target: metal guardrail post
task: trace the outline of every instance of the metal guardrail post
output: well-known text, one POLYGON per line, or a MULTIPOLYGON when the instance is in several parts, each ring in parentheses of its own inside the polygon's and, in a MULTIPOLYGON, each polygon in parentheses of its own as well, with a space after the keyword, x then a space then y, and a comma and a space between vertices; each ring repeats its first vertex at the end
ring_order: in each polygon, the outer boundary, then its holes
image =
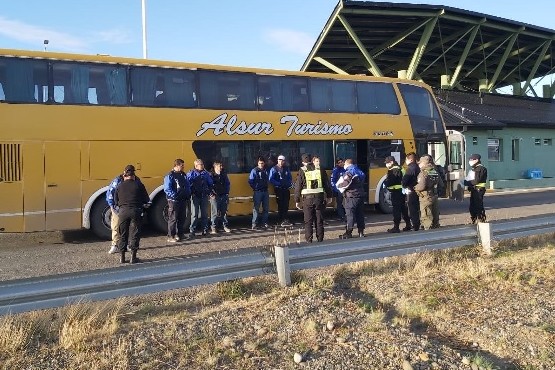
POLYGON ((490 255, 492 254, 491 243, 491 224, 489 223, 485 223, 479 222, 477 225, 478 238, 479 242, 480 243, 485 254, 490 255))
POLYGON ((291 272, 289 260, 289 250, 288 246, 275 246, 275 258, 276 268, 280 285, 283 287, 290 286, 291 284, 291 272))

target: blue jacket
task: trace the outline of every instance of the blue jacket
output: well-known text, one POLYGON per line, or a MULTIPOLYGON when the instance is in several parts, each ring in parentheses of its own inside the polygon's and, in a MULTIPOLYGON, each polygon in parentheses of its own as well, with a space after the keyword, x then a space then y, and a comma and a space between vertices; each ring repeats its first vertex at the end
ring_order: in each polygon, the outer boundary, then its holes
POLYGON ((177 172, 172 170, 164 178, 164 191, 166 195, 166 199, 177 201, 183 201, 189 199, 191 195, 191 187, 189 182, 185 174, 181 171, 177 172))
POLYGON ((198 197, 206 197, 210 195, 212 191, 213 185, 213 181, 210 173, 205 170, 199 171, 193 169, 186 174, 187 178, 191 186, 191 195, 198 197))
POLYGON ((268 189, 269 178, 269 174, 266 168, 262 169, 256 167, 251 170, 249 176, 248 183, 254 191, 267 191, 268 189))
MULTIPOLYGON (((124 176, 120 175, 118 176, 112 180, 106 193, 106 200, 108 204, 111 208, 116 208, 116 204, 114 199, 115 193, 116 190, 120 183, 123 182, 123 177, 124 176)), ((141 182, 140 178, 136 176, 134 180, 140 183, 142 183, 141 182)))
POLYGON ((331 185, 333 193, 335 194, 339 193, 339 191, 336 186, 336 184, 339 179, 345 172, 345 170, 343 166, 337 166, 332 170, 331 179, 331 185))
POLYGON ((293 184, 292 175, 289 169, 286 165, 281 168, 277 166, 272 167, 269 173, 269 180, 272 185, 276 188, 286 189, 290 189, 293 184))

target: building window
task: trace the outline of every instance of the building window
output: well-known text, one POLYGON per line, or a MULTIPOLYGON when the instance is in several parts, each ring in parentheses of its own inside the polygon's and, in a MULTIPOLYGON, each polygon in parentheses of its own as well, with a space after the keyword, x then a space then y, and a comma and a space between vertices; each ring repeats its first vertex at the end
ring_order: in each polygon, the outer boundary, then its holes
POLYGON ((543 139, 543 145, 546 145, 551 146, 552 144, 552 139, 543 139))
POLYGON ((512 144, 511 159, 514 161, 519 161, 519 147, 520 139, 514 139, 512 140, 512 144))
POLYGON ((534 140, 534 144, 539 146, 540 144, 541 146, 541 139, 539 138, 535 138, 534 140))
POLYGON ((472 141, 473 145, 477 145, 478 143, 478 137, 472 137, 472 141))
POLYGON ((497 138, 489 138, 488 141, 488 160, 491 161, 501 161, 501 148, 502 140, 497 138))

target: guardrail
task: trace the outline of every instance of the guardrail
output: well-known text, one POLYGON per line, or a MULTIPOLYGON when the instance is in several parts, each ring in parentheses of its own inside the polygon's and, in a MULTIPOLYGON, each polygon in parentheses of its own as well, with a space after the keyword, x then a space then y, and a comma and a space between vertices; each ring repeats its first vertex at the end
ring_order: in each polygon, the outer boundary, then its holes
POLYGON ((268 249, 249 249, 160 261, 115 268, 0 282, 0 314, 15 313, 57 307, 80 301, 94 301, 188 287, 268 274, 277 272, 280 284, 284 286, 291 284, 290 275, 291 271, 313 268, 420 252, 444 249, 481 243, 486 251, 490 250, 491 241, 555 232, 555 216, 483 224, 441 228, 436 230, 330 241, 294 247, 278 246, 272 252, 268 249))

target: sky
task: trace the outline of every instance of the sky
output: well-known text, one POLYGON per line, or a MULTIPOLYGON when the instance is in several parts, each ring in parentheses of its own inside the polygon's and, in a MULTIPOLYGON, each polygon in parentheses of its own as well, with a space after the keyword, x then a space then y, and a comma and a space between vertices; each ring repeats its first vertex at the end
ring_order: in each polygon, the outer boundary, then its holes
MULTIPOLYGON (((339 0, 212 0, 197 1, 185 0, 146 0, 147 45, 148 57, 154 59, 293 70, 299 70, 339 0)), ((53 51, 133 57, 143 57, 141 0, 0 0, 0 48, 35 50, 44 50, 44 39, 50 40, 46 49, 53 51)), ((423 4, 450 6, 501 17, 555 30, 552 0, 506 1, 463 0, 424 1, 423 4)), ((389 1, 396 3, 411 1, 389 1)))

